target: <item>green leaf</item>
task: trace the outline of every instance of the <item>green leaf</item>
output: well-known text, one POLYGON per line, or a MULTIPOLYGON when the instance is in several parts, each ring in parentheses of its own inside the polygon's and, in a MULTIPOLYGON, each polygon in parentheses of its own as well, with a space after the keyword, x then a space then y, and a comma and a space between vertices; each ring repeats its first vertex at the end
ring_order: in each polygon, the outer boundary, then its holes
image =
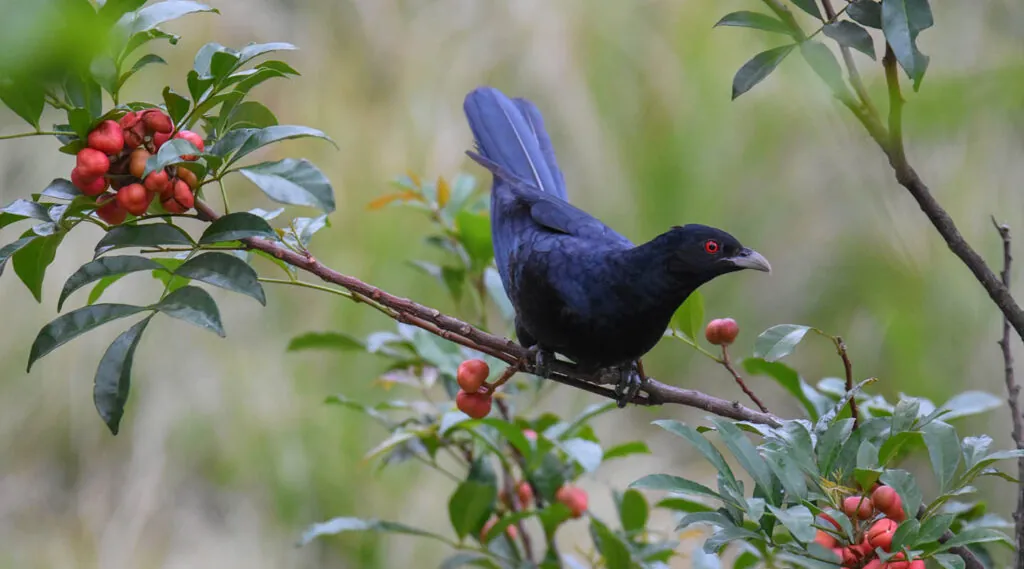
POLYGON ((493 540, 504 533, 508 527, 531 517, 539 514, 539 510, 524 510, 504 515, 490 528, 481 541, 486 544, 493 540))
POLYGON ((278 124, 277 118, 271 110, 261 103, 254 101, 244 101, 233 107, 227 115, 222 114, 224 123, 227 129, 231 129, 239 127, 252 128, 263 128, 276 125, 278 124))
POLYGON ((133 17, 127 18, 127 24, 132 34, 147 31, 165 22, 173 20, 188 14, 200 12, 208 12, 219 13, 219 11, 210 7, 196 2, 181 0, 168 0, 153 4, 134 13, 133 17))
POLYGON ((149 258, 138 256, 125 255, 100 258, 81 266, 66 282, 61 292, 58 304, 58 312, 62 309, 64 303, 70 295, 87 284, 115 275, 119 277, 133 272, 162 269, 162 266, 149 258))
POLYGON ((945 422, 958 418, 981 414, 999 408, 1004 402, 994 395, 981 391, 967 391, 956 395, 944 403, 941 407, 942 410, 949 410, 942 417, 945 422))
POLYGON ((792 50, 797 44, 791 44, 761 52, 745 63, 737 72, 734 77, 732 87, 732 96, 733 100, 748 91, 767 77, 792 50))
POLYGON ((683 496, 675 496, 671 495, 656 503, 654 507, 659 508, 688 513, 709 512, 713 512, 714 509, 702 503, 691 500, 683 496))
POLYGON ((439 535, 403 524, 394 522, 371 519, 364 519, 349 517, 339 517, 328 521, 312 525, 302 535, 299 545, 302 546, 319 537, 328 536, 350 531, 369 531, 395 533, 431 538, 444 542, 448 541, 439 535))
POLYGON ((1001 541, 1011 545, 1012 547, 1012 541, 1003 533, 997 530, 989 528, 973 528, 961 532, 943 544, 936 552, 943 552, 955 547, 988 542, 1001 541))
POLYGON ((806 392, 810 388, 799 376, 797 372, 784 363, 767 361, 761 358, 746 358, 742 364, 746 372, 753 374, 769 376, 773 378, 802 404, 807 412, 810 419, 815 422, 819 417, 817 407, 808 397, 806 392))
POLYGON ((144 178, 154 171, 158 171, 172 165, 183 164, 192 161, 187 161, 182 157, 203 154, 192 142, 183 138, 175 138, 168 141, 161 146, 157 153, 147 159, 143 177, 144 178))
POLYGON ((732 471, 719 451, 702 435, 695 429, 675 420, 657 420, 652 423, 662 428, 687 440, 715 467, 718 472, 724 476, 731 486, 738 488, 738 484, 732 471))
POLYGON ((247 212, 235 212, 221 217, 214 221, 204 232, 199 241, 200 244, 211 244, 215 243, 240 240, 251 237, 260 237, 270 239, 276 239, 277 235, 270 226, 263 218, 247 212))
POLYGON ((876 58, 873 41, 867 30, 852 22, 845 20, 826 25, 823 29, 824 34, 837 42, 841 45, 855 49, 874 59, 876 58))
POLYGON ((218 308, 212 297, 203 289, 193 286, 184 286, 168 295, 151 308, 170 316, 212 331, 222 337, 226 335, 222 325, 218 308))
POLYGON ((497 490, 494 486, 472 481, 465 481, 459 485, 449 500, 449 515, 452 526, 460 540, 471 534, 478 534, 493 510, 497 496, 497 490))
POLYGON ((177 125, 187 115, 191 105, 190 100, 175 92, 169 87, 165 87, 162 93, 167 110, 173 122, 177 125))
POLYGON ((722 528, 728 528, 736 526, 732 520, 721 511, 706 511, 704 512, 696 512, 688 514, 681 519, 675 529, 676 532, 681 531, 694 524, 703 524, 715 526, 722 528))
POLYGON ((807 326, 787 324, 773 326, 761 333, 755 341, 754 350, 754 356, 761 358, 769 362, 774 362, 790 354, 804 337, 811 328, 807 326))
POLYGON ((145 4, 146 0, 107 0, 106 2, 102 2, 98 13, 100 16, 111 19, 117 19, 127 12, 131 12, 136 10, 145 4))
MULTIPOLYGON (((711 419, 727 448, 731 451, 738 461, 751 476, 757 485, 761 486, 762 490, 767 493, 771 493, 772 485, 771 472, 754 446, 747 438, 745 434, 737 428, 734 424, 718 418, 711 419)), ((769 496, 769 502, 774 504, 774 499, 769 496)))
POLYGON ((68 200, 73 200, 82 196, 81 192, 67 179, 59 178, 55 178, 49 184, 41 193, 41 196, 45 196, 57 199, 68 200))
POLYGON ((296 351, 314 349, 327 349, 340 351, 359 350, 365 350, 366 346, 363 342, 353 337, 346 334, 333 332, 310 332, 305 334, 292 338, 286 350, 289 351, 296 351))
POLYGON ((733 541, 739 540, 743 540, 751 544, 764 542, 764 538, 757 533, 740 527, 730 527, 721 529, 706 540, 703 546, 704 553, 716 553, 725 545, 733 541))
POLYGON ((879 452, 879 464, 885 466, 898 455, 903 446, 918 441, 923 441, 922 434, 916 431, 905 431, 888 437, 882 446, 879 452))
POLYGON ((152 317, 148 316, 117 337, 107 349, 101 359, 95 376, 93 393, 95 408, 113 435, 117 435, 130 389, 131 371, 135 351, 143 333, 152 317))
POLYGON ((40 119, 44 106, 45 92, 42 86, 35 81, 16 81, 4 76, 0 81, 0 100, 15 113, 38 131, 40 127, 40 119))
POLYGON ((940 494, 949 489, 959 465, 961 454, 961 447, 958 437, 954 428, 946 423, 936 421, 929 424, 923 429, 923 437, 928 450, 933 469, 940 488, 940 494))
POLYGON ((777 508, 768 504, 768 508, 783 525, 789 530, 793 537, 800 541, 805 543, 813 540, 817 531, 812 525, 814 521, 814 516, 806 506, 796 506, 785 509, 777 508))
POLYGON ((789 454, 781 450, 763 449, 764 456, 766 464, 779 480, 790 499, 804 500, 807 496, 807 487, 804 473, 789 454))
POLYGON ((621 523, 624 530, 628 533, 639 533, 643 531, 646 526, 649 514, 649 506, 644 496, 639 491, 632 489, 628 489, 623 493, 619 508, 619 514, 621 523))
POLYGON ((299 49, 292 44, 284 42, 273 42, 260 44, 252 43, 248 44, 241 49, 239 63, 242 64, 262 55, 276 51, 285 51, 299 49))
POLYGON ((922 494, 920 489, 917 485, 912 474, 903 470, 886 470, 880 478, 881 482, 892 487, 901 496, 904 511, 908 519, 916 517, 918 509, 922 502, 922 494))
POLYGON ((714 27, 723 26, 732 26, 752 28, 766 31, 792 35, 792 31, 786 24, 772 16, 756 12, 746 11, 736 11, 728 14, 719 20, 714 27))
MULTIPOLYGON (((176 45, 180 38, 180 36, 157 29, 151 29, 143 32, 132 34, 122 52, 122 60, 132 53, 139 47, 155 39, 166 39, 172 45, 176 45)), ((130 20, 127 22, 130 27, 130 20)))
POLYGON ((456 227, 458 228, 459 238, 473 262, 473 266, 479 268, 487 265, 493 256, 493 247, 491 239, 491 224, 488 216, 464 210, 459 213, 456 218, 456 227))
MULTIPOLYGON (((309 137, 318 138, 325 140, 336 146, 333 140, 321 131, 309 127, 290 125, 277 125, 250 132, 245 136, 241 142, 232 141, 232 145, 237 143, 237 151, 228 163, 231 164, 252 152, 264 146, 284 140, 309 137)), ((221 150, 229 150, 231 145, 225 145, 221 150)), ((216 146, 211 153, 216 153, 216 146)))
POLYGON ((894 532, 892 540, 891 551, 898 551, 905 546, 910 546, 918 542, 918 534, 921 528, 920 522, 914 518, 910 518, 900 523, 896 531, 894 532))
POLYGON ((130 70, 122 74, 118 79, 116 87, 119 89, 123 86, 125 82, 146 66, 153 64, 160 64, 165 65, 168 63, 163 58, 155 54, 150 53, 139 58, 133 65, 130 70))
POLYGON ((87 305, 91 305, 96 303, 102 295, 105 290, 124 276, 125 275, 114 275, 100 279, 90 292, 87 301, 87 305))
POLYGON ((955 514, 940 514, 929 517, 921 526, 916 540, 921 543, 926 543, 938 540, 951 525, 956 518, 955 514))
POLYGON ((831 425, 824 433, 820 435, 817 444, 816 450, 819 466, 822 473, 826 473, 830 472, 834 463, 838 457, 841 451, 843 443, 849 438, 853 428, 853 419, 842 419, 831 425))
POLYGON ((96 254, 98 255, 116 248, 129 247, 138 247, 142 248, 166 245, 193 245, 190 237, 179 227, 164 223, 155 223, 144 225, 120 225, 109 230, 96 246, 96 254))
POLYGON ((32 243, 38 236, 29 236, 27 237, 23 237, 0 248, 0 273, 1 275, 8 259, 23 248, 32 243))
POLYGON ((942 553, 933 556, 933 558, 939 565, 945 569, 965 569, 965 562, 959 555, 942 553))
POLYGON ((628 488, 669 491, 684 494, 694 494, 707 496, 715 498, 719 500, 725 500, 722 496, 713 490, 699 483, 688 480, 678 476, 663 474, 653 474, 642 477, 630 484, 628 488))
POLYGON ((629 549, 623 540, 597 519, 592 517, 590 527, 591 532, 594 539, 594 544, 603 557, 604 564, 607 569, 630 569, 632 561, 629 549))
POLYGON ((758 565, 761 561, 761 557, 752 551, 747 550, 739 554, 733 564, 732 569, 752 569, 758 565))
POLYGON ((962 442, 962 452, 966 469, 971 469, 985 457, 989 447, 993 441, 988 435, 983 435, 976 437, 965 437, 962 442))
POLYGON ((816 0, 791 0, 793 4, 808 14, 820 20, 824 21, 821 13, 818 8, 816 0))
POLYGON ((617 458, 622 458, 634 454, 650 454, 651 452, 647 444, 642 441, 633 441, 611 447, 604 452, 604 462, 617 458))
POLYGON ((913 81, 915 91, 919 88, 930 59, 920 52, 916 45, 916 38, 921 31, 934 25, 928 0, 883 0, 881 4, 881 16, 883 32, 899 64, 913 81))
MULTIPOLYGON (((37 238, 19 248, 12 256, 12 264, 15 272, 32 294, 36 301, 42 303, 42 288, 47 268, 54 260, 56 252, 66 233, 61 232, 37 238)), ((28 237, 28 233, 22 237, 28 237)))
POLYGON ((23 199, 18 199, 4 207, 1 211, 8 214, 16 215, 43 221, 51 221, 47 207, 44 205, 36 202, 23 199))
POLYGON ((193 258, 187 261, 175 271, 176 275, 205 283, 252 297, 263 305, 267 304, 265 294, 256 272, 248 263, 233 255, 221 252, 209 252, 193 258))
POLYGON ((705 311, 703 298, 699 291, 694 291, 687 298, 673 316, 671 322, 671 326, 684 334, 693 341, 697 342, 704 328, 704 317, 705 311))
POLYGON ((120 304, 99 304, 81 308, 68 313, 55 319, 43 327, 38 334, 31 348, 27 371, 30 372, 33 364, 40 359, 62 345, 83 334, 105 323, 147 310, 143 307, 120 304))
POLYGON ((594 472, 600 465, 603 458, 603 454, 601 446, 597 443, 583 439, 577 438, 562 442, 559 446, 571 459, 582 467, 587 472, 594 472))
POLYGON ((309 161, 287 158, 276 162, 266 162, 244 168, 239 171, 256 185, 271 199, 279 203, 315 207, 327 213, 333 212, 335 208, 334 193, 329 181, 323 173, 309 161))
POLYGON ((846 14, 855 21, 863 25, 877 29, 882 29, 881 16, 881 4, 873 0, 855 0, 849 4, 846 14))
POLYGON ((109 93, 116 92, 118 83, 117 67, 113 58, 109 56, 101 55, 94 59, 90 64, 89 71, 93 79, 105 90, 109 93))
POLYGON ((526 458, 529 459, 533 453, 530 443, 523 433, 520 427, 514 424, 504 420, 495 418, 485 418, 475 421, 464 423, 463 427, 469 428, 475 424, 484 425, 494 430, 498 433, 526 458))

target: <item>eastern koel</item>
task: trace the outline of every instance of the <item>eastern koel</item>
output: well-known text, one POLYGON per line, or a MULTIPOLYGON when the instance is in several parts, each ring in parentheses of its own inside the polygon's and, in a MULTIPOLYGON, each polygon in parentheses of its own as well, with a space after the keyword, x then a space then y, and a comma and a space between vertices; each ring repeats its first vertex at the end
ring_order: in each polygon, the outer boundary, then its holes
POLYGON ((578 364, 583 371, 597 373, 608 368, 620 369, 620 405, 631 399, 639 385, 635 362, 655 346, 664 333, 674 313, 694 290, 720 275, 746 269, 770 272, 768 260, 721 229, 695 224, 674 227, 638 247, 593 216, 569 204, 565 184, 539 110, 530 101, 521 98, 511 99, 492 87, 479 87, 468 94, 463 105, 478 151, 466 153, 493 174, 490 207, 495 261, 505 290, 516 312, 515 327, 519 342, 536 353, 538 374, 543 375, 553 353, 561 354, 578 364))

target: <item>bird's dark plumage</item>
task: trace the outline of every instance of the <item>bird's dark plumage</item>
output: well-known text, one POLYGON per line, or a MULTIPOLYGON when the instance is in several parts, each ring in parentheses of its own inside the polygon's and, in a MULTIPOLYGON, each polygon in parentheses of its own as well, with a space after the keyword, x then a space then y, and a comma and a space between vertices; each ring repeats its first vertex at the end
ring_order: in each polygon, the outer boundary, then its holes
POLYGON ((767 261, 722 230, 701 225, 675 227, 639 247, 587 213, 569 204, 565 184, 539 110, 526 99, 510 99, 494 88, 481 87, 466 95, 464 109, 478 149, 471 157, 492 172, 491 215, 495 259, 504 288, 516 311, 516 331, 522 344, 561 354, 590 370, 633 363, 653 347, 662 336, 674 313, 691 292, 717 276, 747 268, 770 271, 767 261))

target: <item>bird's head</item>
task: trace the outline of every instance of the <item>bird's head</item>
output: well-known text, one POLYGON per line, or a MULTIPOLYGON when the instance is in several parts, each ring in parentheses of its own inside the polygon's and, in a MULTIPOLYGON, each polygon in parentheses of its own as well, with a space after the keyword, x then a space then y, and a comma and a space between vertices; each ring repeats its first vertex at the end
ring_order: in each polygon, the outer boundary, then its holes
POLYGON ((663 236, 671 250, 668 260, 668 268, 670 272, 684 277, 695 278, 701 282, 705 282, 720 275, 745 269, 751 269, 771 273, 771 267, 767 259, 757 252, 744 246, 734 237, 728 233, 716 228, 695 224, 674 227, 663 236))

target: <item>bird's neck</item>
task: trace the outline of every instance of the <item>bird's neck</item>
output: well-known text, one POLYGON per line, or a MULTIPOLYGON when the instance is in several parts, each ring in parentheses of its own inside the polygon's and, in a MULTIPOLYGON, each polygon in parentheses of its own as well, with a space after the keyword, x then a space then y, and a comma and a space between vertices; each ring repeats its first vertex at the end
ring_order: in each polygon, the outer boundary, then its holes
POLYGON ((630 272, 637 278, 633 284, 639 297, 637 301, 642 305, 649 306, 652 310, 674 312, 691 293, 708 280, 704 275, 690 271, 679 263, 677 254, 679 245, 671 234, 663 234, 626 252, 625 261, 630 267, 630 272))

